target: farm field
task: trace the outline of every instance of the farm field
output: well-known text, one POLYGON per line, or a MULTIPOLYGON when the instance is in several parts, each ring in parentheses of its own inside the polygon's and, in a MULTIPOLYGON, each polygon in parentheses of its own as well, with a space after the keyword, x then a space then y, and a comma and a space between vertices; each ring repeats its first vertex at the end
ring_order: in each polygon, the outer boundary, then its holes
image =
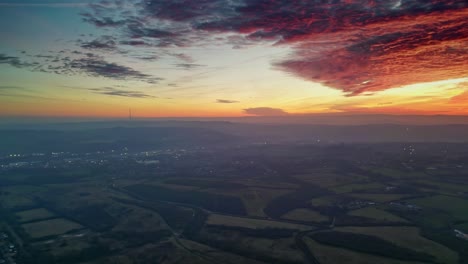
POLYGON ((324 264, 334 264, 338 263, 357 264, 373 264, 377 263, 382 264, 424 264, 422 262, 405 261, 382 257, 353 251, 341 248, 333 247, 325 245, 318 243, 311 239, 307 237, 307 244, 314 253, 319 263, 324 264))
POLYGON ((375 236, 393 243, 398 246, 429 254, 433 256, 441 263, 458 263, 458 254, 446 247, 421 236, 419 228, 413 227, 344 227, 342 228, 336 228, 337 231, 349 232, 354 233, 375 236))
POLYGON ((462 199, 457 197, 453 197, 444 195, 437 195, 429 197, 418 199, 409 200, 409 202, 413 203, 420 206, 424 208, 430 208, 442 211, 447 213, 457 220, 460 221, 468 221, 468 200, 462 199))
POLYGON ((319 212, 313 211, 309 209, 299 208, 300 209, 295 209, 282 216, 282 218, 290 220, 304 221, 309 222, 324 222, 329 221, 328 217, 321 214, 319 212))
POLYGON ((291 223, 266 220, 237 217, 223 215, 211 214, 208 218, 206 222, 207 225, 212 225, 234 227, 240 227, 253 229, 276 228, 281 229, 285 229, 302 230, 302 231, 314 229, 314 227, 305 225, 291 223))
POLYGON ((33 238, 42 238, 52 236, 60 235, 71 231, 76 230, 83 228, 82 226, 78 224, 65 219, 53 219, 31 223, 23 224, 22 227, 28 235, 29 235, 33 238))
POLYGON ((38 209, 33 209, 16 213, 16 215, 19 219, 20 222, 27 222, 31 221, 44 219, 53 217, 56 215, 46 209, 42 208, 36 208, 38 209))
MULTIPOLYGON (((135 258, 142 263, 157 261, 166 264, 188 263, 209 264, 219 263, 280 264, 364 264, 468 264, 468 239, 453 230, 468 233, 468 193, 464 193, 462 184, 456 189, 450 184, 437 189, 434 172, 426 169, 435 157, 431 156, 410 163, 397 154, 402 149, 391 144, 370 146, 348 145, 332 146, 248 145, 219 154, 220 149, 170 150, 160 152, 150 159, 145 152, 123 155, 107 154, 85 154, 81 160, 92 160, 93 155, 100 157, 85 170, 82 163, 54 168, 37 168, 37 175, 31 170, 0 170, 0 181, 3 173, 9 181, 16 178, 11 175, 21 175, 10 186, 0 186, 0 213, 8 236, 12 232, 12 241, 23 264, 82 264, 119 263, 137 264, 135 258), (380 171, 375 165, 382 162, 383 156, 387 160, 380 171)), ((457 167, 464 154, 454 155, 453 160, 446 161, 448 169, 438 169, 437 175, 444 175, 444 181, 464 181, 464 168, 457 167)), ((456 146, 462 154, 466 149, 456 146)))
POLYGON ((368 208, 357 209, 359 210, 350 211, 348 214, 352 216, 358 216, 370 218, 381 221, 388 222, 398 222, 407 223, 408 221, 402 218, 378 208, 372 207, 366 207, 368 208))

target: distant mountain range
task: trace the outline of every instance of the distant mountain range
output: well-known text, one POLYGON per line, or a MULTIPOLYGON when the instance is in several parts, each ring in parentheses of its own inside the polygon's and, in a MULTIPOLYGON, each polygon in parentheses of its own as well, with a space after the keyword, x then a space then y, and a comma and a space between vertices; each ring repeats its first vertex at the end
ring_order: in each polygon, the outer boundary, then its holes
POLYGON ((135 151, 177 147, 212 146, 231 146, 245 144, 277 144, 287 143, 316 144, 353 143, 417 142, 468 142, 468 125, 409 125, 387 124, 351 125, 330 125, 262 123, 257 124, 220 121, 155 121, 136 120, 132 121, 112 121, 38 124, 34 126, 30 124, 14 128, 0 130, 0 153, 49 152, 58 151, 82 152, 128 148, 135 151))

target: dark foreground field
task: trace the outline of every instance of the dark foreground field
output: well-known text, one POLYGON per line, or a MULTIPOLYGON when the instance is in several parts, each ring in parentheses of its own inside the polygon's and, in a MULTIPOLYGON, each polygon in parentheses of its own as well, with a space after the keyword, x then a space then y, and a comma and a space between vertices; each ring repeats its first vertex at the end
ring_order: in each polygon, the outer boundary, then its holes
POLYGON ((98 132, 72 133, 81 143, 66 144, 70 140, 58 132, 41 136, 45 142, 61 143, 55 151, 52 143, 42 152, 40 141, 30 146, 24 145, 14 153, 12 142, 2 142, 11 151, 0 158, 0 233, 1 259, 8 263, 230 263, 265 263, 360 264, 364 263, 401 264, 434 263, 447 264, 468 263, 468 161, 468 144, 460 143, 394 141, 390 143, 286 142, 274 144, 252 137, 248 140, 239 132, 230 134, 218 127, 214 130, 199 129, 176 133, 167 128, 160 130, 145 147, 144 139, 153 135, 150 129, 138 131, 136 140, 132 139, 135 131, 123 129, 106 138, 98 132), (56 142, 53 136, 62 137, 56 142))

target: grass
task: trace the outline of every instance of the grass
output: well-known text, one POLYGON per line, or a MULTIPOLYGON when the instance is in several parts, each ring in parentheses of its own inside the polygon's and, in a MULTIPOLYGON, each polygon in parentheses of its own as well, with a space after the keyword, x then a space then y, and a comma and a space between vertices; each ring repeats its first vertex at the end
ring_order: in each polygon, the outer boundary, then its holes
POLYGON ((329 187, 347 183, 349 182, 349 179, 347 179, 341 175, 333 174, 335 173, 329 172, 321 173, 311 172, 311 173, 295 175, 293 177, 312 184, 322 187, 329 187))
POLYGON ((366 217, 369 218, 381 221, 388 222, 407 222, 406 220, 395 215, 387 212, 383 210, 378 209, 374 207, 368 207, 349 212, 349 215, 354 216, 366 217))
POLYGON ((362 253, 360 253, 346 249, 329 246, 318 243, 311 239, 312 238, 305 237, 307 244, 315 256, 321 264, 337 264, 341 263, 352 264, 411 264, 416 264, 419 262, 413 262, 397 260, 378 256, 362 253))
MULTIPOLYGON (((294 247, 295 242, 294 237, 282 238, 274 238, 276 239, 255 237, 245 235, 241 235, 235 231, 225 231, 221 233, 213 233, 206 229, 201 233, 202 241, 207 245, 248 258, 263 261, 260 263, 282 263, 295 264, 304 263, 303 255, 301 253, 298 249, 294 247)), ((220 261, 216 263, 227 263, 220 261)), ((235 262, 238 263, 245 263, 243 262, 235 262)))
POLYGON ((454 184, 436 181, 426 180, 417 180, 416 183, 419 183, 432 186, 434 187, 433 190, 438 190, 439 192, 443 192, 449 194, 453 194, 459 192, 466 192, 468 191, 468 187, 466 185, 462 184, 454 184))
POLYGON ((329 220, 329 218, 328 217, 323 215, 318 212, 308 209, 303 208, 299 208, 293 210, 282 216, 282 218, 290 220, 304 221, 309 222, 325 222, 329 220))
POLYGON ((181 239, 180 240, 183 244, 191 250, 202 253, 211 257, 215 259, 224 261, 222 263, 231 264, 243 263, 250 264, 259 264, 259 262, 239 255, 230 253, 202 244, 196 242, 191 240, 181 239))
POLYGON ((322 197, 315 198, 309 201, 309 203, 313 206, 332 206, 338 202, 339 201, 339 197, 335 196, 320 196, 322 197))
POLYGON ((436 195, 434 196, 410 200, 408 202, 418 205, 424 208, 430 208, 440 210, 445 212, 451 215, 455 220, 460 221, 468 221, 468 200, 461 199, 459 198, 441 195, 436 195))
POLYGON ((300 230, 310 230, 315 228, 310 226, 305 225, 281 222, 267 220, 255 219, 251 219, 239 217, 230 216, 214 214, 211 214, 208 218, 206 224, 211 225, 215 225, 237 227, 241 227, 254 229, 271 228, 280 228, 300 230))
POLYGON ((366 200, 368 200, 380 203, 384 203, 392 201, 399 200, 408 196, 409 195, 395 194, 382 194, 376 193, 378 194, 370 193, 350 193, 349 196, 351 196, 355 198, 366 200))
POLYGON ((0 202, 3 207, 10 209, 16 209, 35 206, 35 202, 30 199, 18 194, 8 194, 6 195, 1 195, 1 200, 0 202))
POLYGON ((441 263, 449 264, 454 263, 452 264, 458 263, 458 254, 450 249, 442 245, 421 236, 418 228, 414 227, 344 227, 335 229, 338 231, 348 232, 378 237, 393 243, 398 246, 420 252, 429 254, 433 256, 441 263))
POLYGON ((385 168, 381 167, 383 168, 374 168, 370 170, 370 171, 381 174, 385 176, 391 177, 397 179, 402 179, 406 178, 409 179, 409 178, 413 179, 420 178, 424 178, 428 176, 425 172, 418 172, 412 171, 412 172, 397 170, 398 169, 385 168))
POLYGON ((379 183, 365 183, 359 184, 355 183, 357 184, 350 184, 338 186, 329 189, 332 191, 338 194, 345 193, 361 191, 365 190, 382 188, 385 186, 379 183))
POLYGON ((36 209, 28 210, 19 212, 15 214, 19 219, 20 222, 29 222, 31 221, 44 219, 54 217, 55 215, 49 211, 43 208, 38 208, 36 209))
POLYGON ((73 230, 81 229, 82 226, 74 222, 65 219, 59 218, 61 219, 55 219, 37 222, 25 224, 22 225, 22 227, 26 232, 33 239, 60 235, 69 232, 73 230))

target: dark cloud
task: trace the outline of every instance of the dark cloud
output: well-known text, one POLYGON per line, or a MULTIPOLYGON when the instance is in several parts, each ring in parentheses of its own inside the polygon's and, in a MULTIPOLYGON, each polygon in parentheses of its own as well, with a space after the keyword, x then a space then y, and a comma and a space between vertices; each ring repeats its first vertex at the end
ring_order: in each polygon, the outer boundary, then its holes
POLYGON ((148 47, 152 45, 142 40, 123 40, 119 42, 121 43, 119 44, 126 45, 140 47, 148 47))
POLYGON ((69 70, 74 71, 82 72, 92 76, 103 77, 115 79, 120 80, 138 80, 153 83, 158 81, 162 79, 146 74, 142 73, 129 67, 121 65, 114 63, 108 62, 101 58, 90 57, 88 58, 84 58, 72 60, 69 64, 66 65, 69 70))
POLYGON ((133 91, 125 90, 109 87, 104 87, 100 88, 88 88, 86 89, 94 93, 112 96, 124 97, 137 98, 156 98, 158 97, 154 96, 138 91, 133 91))
POLYGON ((258 107, 254 108, 250 108, 244 109, 243 110, 246 114, 260 116, 281 116, 288 115, 288 113, 282 109, 278 108, 262 107, 258 107))
POLYGON ((177 35, 177 34, 172 32, 161 29, 148 27, 148 26, 138 21, 132 20, 127 26, 128 34, 129 32, 130 37, 134 39, 141 38, 153 38, 157 39, 164 38, 170 38, 178 36, 177 35))
POLYGON ((219 103, 226 104, 239 103, 239 101, 233 100, 221 99, 217 99, 216 102, 219 103))
POLYGON ((168 55, 170 55, 187 63, 193 63, 194 61, 192 57, 186 54, 182 53, 168 53, 168 55))
POLYGON ((97 77, 104 77, 119 80, 126 80, 141 81, 149 83, 155 83, 163 79, 147 74, 145 74, 128 66, 121 65, 116 63, 106 61, 102 56, 89 52, 85 53, 73 51, 59 51, 56 56, 36 55, 24 55, 29 57, 33 57, 37 61, 27 61, 15 56, 9 56, 4 54, 0 54, 0 64, 7 64, 19 68, 24 68, 32 71, 58 74, 63 75, 85 74, 97 77), (72 53, 73 57, 65 56, 72 53))
POLYGON ((84 13, 83 15, 82 13, 83 21, 93 24, 97 27, 116 27, 124 25, 127 22, 124 20, 116 20, 110 17, 105 17, 107 16, 101 17, 97 17, 90 13, 84 13))
POLYGON ((203 65, 192 63, 178 63, 180 64, 175 64, 176 67, 181 68, 188 70, 201 67, 205 65, 203 65))
POLYGON ((14 67, 19 68, 34 67, 38 65, 38 63, 34 62, 28 62, 22 61, 19 57, 13 56, 9 56, 4 54, 0 54, 0 64, 7 64, 14 67))
POLYGON ((103 36, 99 38, 91 41, 85 42, 80 41, 82 42, 80 46, 85 49, 98 49, 109 50, 113 50, 117 48, 115 39, 113 37, 109 36, 103 36))
POLYGON ((144 0, 132 1, 118 0, 114 1, 104 0, 84 16, 85 20, 99 27, 115 27, 124 37, 123 41, 150 41, 154 47, 184 47, 214 43, 230 44, 234 48, 240 48, 265 41, 277 45, 289 45, 293 49, 289 57, 273 63, 275 68, 307 80, 318 82, 343 91, 348 95, 361 95, 409 84, 434 81, 468 76, 468 49, 466 44, 468 40, 468 2, 464 0, 353 0, 345 1, 285 0, 202 0, 198 1, 184 0, 144 0), (126 4, 133 7, 134 12, 122 12, 126 4))

